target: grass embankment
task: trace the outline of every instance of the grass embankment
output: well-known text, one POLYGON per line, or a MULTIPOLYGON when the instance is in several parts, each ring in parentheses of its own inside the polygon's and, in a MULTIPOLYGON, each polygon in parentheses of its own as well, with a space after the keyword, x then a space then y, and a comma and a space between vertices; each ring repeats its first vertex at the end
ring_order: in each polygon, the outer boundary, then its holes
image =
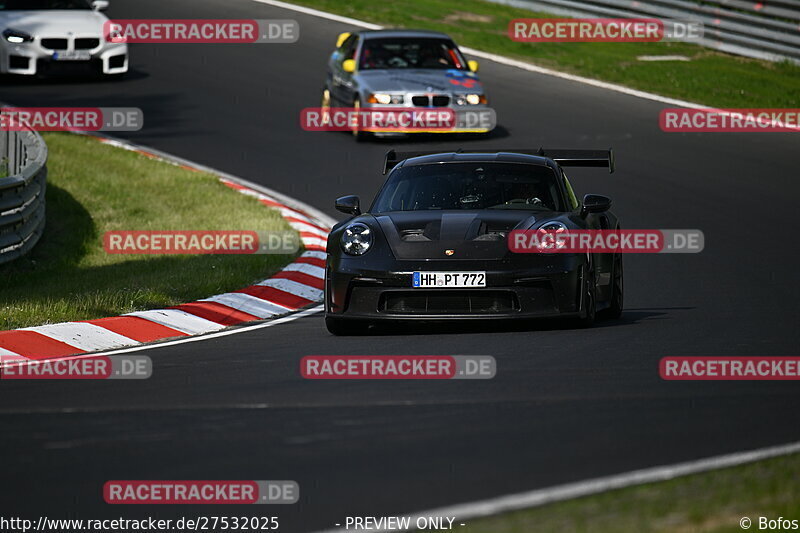
POLYGON ((731 533, 744 531, 739 522, 745 517, 751 520, 751 531, 759 531, 759 516, 774 520, 781 517, 800 521, 800 453, 736 467, 674 479, 670 481, 650 484, 602 493, 597 495, 479 520, 470 520, 465 527, 458 529, 463 533, 517 533, 578 532, 601 533, 731 533))
POLYGON ((0 330, 73 320, 83 320, 175 305, 240 288, 269 276, 293 258, 283 255, 112 255, 104 252, 102 235, 109 230, 291 230, 279 213, 223 185, 213 176, 184 169, 78 135, 54 133, 43 135, 49 148, 46 231, 38 244, 26 257, 0 267, 0 330))
MULTIPOLYGON (((391 2, 375 2, 371 0, 296 0, 294 3, 387 26, 445 31, 461 45, 522 60, 561 71, 611 82, 663 95, 717 107, 744 108, 800 108, 800 66, 788 62, 774 63, 725 54, 695 45, 683 43, 518 43, 508 37, 508 24, 512 19, 550 17, 554 16, 479 0, 395 0, 391 2), (643 62, 636 58, 644 55, 681 55, 689 57, 692 61, 643 62)), ((490 90, 492 79, 485 78, 490 90)))

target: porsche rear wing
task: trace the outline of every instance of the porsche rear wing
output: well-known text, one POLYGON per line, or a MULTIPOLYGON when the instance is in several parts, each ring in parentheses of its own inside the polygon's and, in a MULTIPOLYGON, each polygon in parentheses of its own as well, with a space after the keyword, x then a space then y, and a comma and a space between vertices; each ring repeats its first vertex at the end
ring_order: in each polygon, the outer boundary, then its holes
MULTIPOLYGON (((550 158, 562 166, 585 167, 609 167, 609 173, 614 173, 615 167, 613 149, 603 150, 559 149, 551 149, 539 148, 538 150, 522 149, 476 149, 466 150, 458 149, 454 153, 514 153, 526 155, 532 155, 550 158)), ((385 175, 399 163, 404 160, 415 157, 445 153, 441 150, 435 151, 398 152, 392 149, 387 152, 385 157, 383 173, 385 175)))

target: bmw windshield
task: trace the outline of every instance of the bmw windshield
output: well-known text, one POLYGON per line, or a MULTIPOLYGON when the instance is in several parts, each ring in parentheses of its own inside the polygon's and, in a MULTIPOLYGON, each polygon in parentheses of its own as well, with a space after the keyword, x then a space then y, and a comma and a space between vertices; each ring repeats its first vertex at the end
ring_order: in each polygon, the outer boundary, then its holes
POLYGON ((371 38, 364 41, 359 66, 359 70, 384 69, 449 69, 468 70, 467 63, 453 42, 445 39, 435 38, 371 38))
POLYGON ((554 171, 550 167, 528 164, 497 162, 459 162, 452 163, 413 165, 400 168, 393 172, 374 202, 371 213, 380 213, 396 211, 479 209, 506 209, 566 211, 554 171))

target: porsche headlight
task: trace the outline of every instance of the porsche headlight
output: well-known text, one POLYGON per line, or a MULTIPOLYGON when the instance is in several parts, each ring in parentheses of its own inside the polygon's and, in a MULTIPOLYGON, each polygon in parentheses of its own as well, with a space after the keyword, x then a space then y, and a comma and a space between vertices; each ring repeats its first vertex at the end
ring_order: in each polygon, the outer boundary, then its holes
POLYGON ((538 228, 538 232, 542 235, 539 236, 539 248, 543 250, 563 249, 567 247, 567 241, 560 237, 569 231, 566 225, 557 221, 550 221, 544 223, 538 228))
POLYGON ((551 221, 541 225, 539 229, 549 232, 558 232, 567 231, 568 229, 566 225, 560 222, 556 221, 551 221))
POLYGON ((369 103, 385 105, 392 104, 402 104, 404 100, 402 95, 395 95, 384 93, 372 93, 368 98, 369 103))
POLYGON ((370 228, 366 225, 362 223, 353 223, 346 227, 342 235, 340 243, 343 251, 349 255, 360 256, 367 252, 371 247, 373 240, 373 234, 370 228))
POLYGON ((29 34, 25 32, 8 28, 2 32, 3 37, 9 42, 15 44, 19 44, 33 41, 33 37, 29 34))

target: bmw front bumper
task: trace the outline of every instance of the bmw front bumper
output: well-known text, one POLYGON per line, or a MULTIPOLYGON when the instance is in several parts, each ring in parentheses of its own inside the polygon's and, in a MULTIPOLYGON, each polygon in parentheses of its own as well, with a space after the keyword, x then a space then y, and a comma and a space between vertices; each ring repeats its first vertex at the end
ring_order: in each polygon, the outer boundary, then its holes
POLYGON ((3 42, 0 48, 0 72, 10 74, 30 76, 55 72, 65 72, 87 70, 108 75, 122 74, 128 71, 128 46, 123 43, 108 43, 103 38, 74 36, 42 39, 37 36, 32 42, 17 44, 3 42), (76 48, 77 42, 96 41, 97 45, 90 48, 76 48), (47 48, 47 43, 58 43, 55 48, 47 48))

